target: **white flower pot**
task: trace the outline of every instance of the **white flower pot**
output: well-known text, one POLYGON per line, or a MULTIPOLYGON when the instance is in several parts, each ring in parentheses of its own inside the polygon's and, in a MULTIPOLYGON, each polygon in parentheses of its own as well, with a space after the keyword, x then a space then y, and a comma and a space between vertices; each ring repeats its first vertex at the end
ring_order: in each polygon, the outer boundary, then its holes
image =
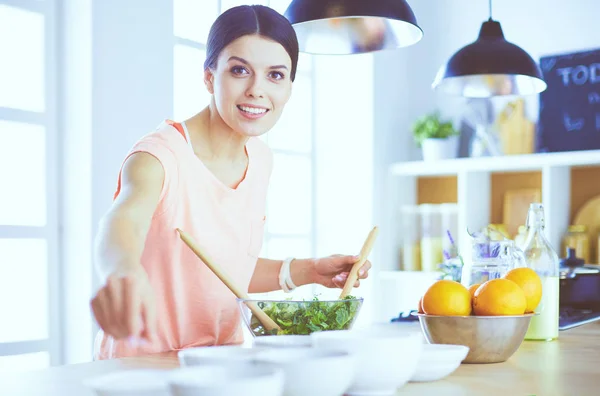
POLYGON ((432 161, 446 159, 456 158, 458 153, 458 145, 459 141, 458 136, 452 136, 448 138, 435 138, 425 139, 422 143, 422 149, 423 159, 426 161, 432 161))

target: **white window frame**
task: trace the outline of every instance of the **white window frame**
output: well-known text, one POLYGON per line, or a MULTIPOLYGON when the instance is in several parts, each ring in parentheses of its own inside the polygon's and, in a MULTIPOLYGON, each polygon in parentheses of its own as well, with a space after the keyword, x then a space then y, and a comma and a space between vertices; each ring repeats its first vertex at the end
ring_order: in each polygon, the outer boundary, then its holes
POLYGON ((44 227, 0 225, 0 238, 28 238, 45 239, 47 244, 48 286, 48 325, 49 333, 46 339, 15 342, 0 343, 0 357, 5 356, 39 352, 48 352, 50 358, 49 365, 60 365, 63 361, 63 354, 61 294, 62 271, 60 266, 59 235, 59 172, 60 166, 58 153, 59 147, 59 140, 57 124, 57 40, 56 27, 57 5, 56 0, 0 0, 0 4, 38 13, 44 14, 45 44, 45 112, 37 112, 0 107, 0 119, 10 121, 45 126, 46 156, 46 205, 47 221, 44 227))

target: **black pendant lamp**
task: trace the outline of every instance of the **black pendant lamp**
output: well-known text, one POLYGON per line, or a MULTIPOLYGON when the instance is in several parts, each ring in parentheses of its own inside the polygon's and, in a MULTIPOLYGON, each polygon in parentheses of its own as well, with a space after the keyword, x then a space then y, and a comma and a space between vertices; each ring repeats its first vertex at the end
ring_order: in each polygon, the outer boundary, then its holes
POLYGON ((432 85, 434 89, 448 94, 474 98, 485 98, 504 95, 527 95, 540 93, 545 90, 547 86, 543 79, 541 70, 538 65, 527 52, 518 46, 505 40, 500 23, 492 19, 492 0, 489 0, 489 19, 482 24, 477 40, 456 52, 440 69, 432 85))
POLYGON ((301 52, 313 54, 321 54, 342 55, 364 53, 410 46, 422 39, 423 33, 417 22, 413 12, 406 0, 293 0, 284 14, 294 27, 298 37, 301 52))

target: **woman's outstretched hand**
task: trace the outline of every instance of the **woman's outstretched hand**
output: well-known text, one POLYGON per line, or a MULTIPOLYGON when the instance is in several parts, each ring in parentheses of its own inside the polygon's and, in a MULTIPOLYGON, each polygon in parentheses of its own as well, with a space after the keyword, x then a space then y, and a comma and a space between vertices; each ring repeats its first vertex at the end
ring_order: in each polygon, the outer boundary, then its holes
POLYGON ((138 339, 148 342, 153 342, 156 338, 157 321, 155 308, 154 295, 146 273, 141 269, 118 275, 114 274, 109 276, 105 284, 97 293, 91 302, 91 308, 98 324, 106 334, 118 340, 131 338, 138 339))

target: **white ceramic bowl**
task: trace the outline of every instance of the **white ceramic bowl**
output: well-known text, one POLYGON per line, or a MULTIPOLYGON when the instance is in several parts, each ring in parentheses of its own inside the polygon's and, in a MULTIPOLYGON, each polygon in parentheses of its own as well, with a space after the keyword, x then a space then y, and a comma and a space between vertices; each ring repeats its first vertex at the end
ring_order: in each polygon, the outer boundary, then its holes
POLYGON ((452 373, 458 368, 469 352, 469 348, 462 345, 436 344, 425 344, 415 372, 409 381, 414 382, 423 382, 436 381, 446 377, 452 373))
POLYGON ((380 396, 396 394, 397 389, 405 385, 414 374, 423 346, 419 334, 415 332, 404 333, 395 333, 385 329, 369 328, 364 330, 326 331, 311 334, 314 346, 318 348, 328 348, 345 350, 355 355, 359 364, 357 373, 347 394, 359 396, 376 395, 380 396))
POLYGON ((375 331, 379 333, 386 332, 396 336, 409 335, 414 336, 419 338, 422 343, 426 344, 428 343, 425 337, 422 333, 422 331, 417 322, 415 327, 411 323, 393 322, 378 322, 372 324, 368 327, 366 329, 370 331, 375 331))
POLYGON ((258 337, 254 338, 253 343, 254 347, 271 348, 290 348, 299 347, 297 348, 309 347, 313 344, 309 335, 281 335, 279 336, 268 336, 258 337))
POLYGON ((356 358, 347 352, 324 349, 310 348, 276 348, 257 354, 257 362, 266 364, 272 367, 280 367, 284 370, 285 376, 284 396, 307 396, 311 395, 326 396, 341 396, 348 390, 356 375, 356 358))
POLYGON ((248 364, 247 366, 235 365, 230 366, 224 365, 190 367, 178 369, 172 372, 168 379, 169 388, 172 396, 232 396, 236 395, 251 396, 283 396, 284 384, 284 374, 282 370, 264 365, 256 365, 248 364))
POLYGON ((178 352, 178 358, 181 366, 185 367, 221 364, 229 365, 236 364, 249 364, 260 350, 259 348, 250 348, 234 345, 227 345, 225 346, 210 346, 185 349, 178 352))
POLYGON ((97 396, 170 396, 167 380, 170 371, 164 370, 145 369, 141 370, 129 370, 97 376, 84 381, 84 385, 92 389, 97 396))

